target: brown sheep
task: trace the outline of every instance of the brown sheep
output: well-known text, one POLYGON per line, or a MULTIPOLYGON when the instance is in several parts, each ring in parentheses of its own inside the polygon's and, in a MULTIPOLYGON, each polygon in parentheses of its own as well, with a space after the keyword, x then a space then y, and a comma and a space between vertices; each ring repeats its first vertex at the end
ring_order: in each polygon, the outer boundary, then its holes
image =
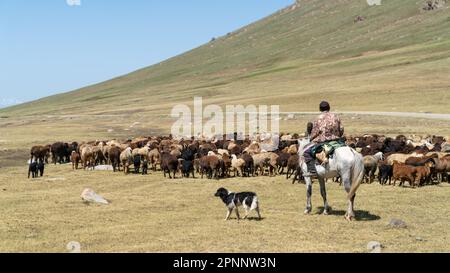
POLYGON ((222 170, 222 176, 227 177, 231 176, 230 175, 230 169, 232 166, 232 160, 228 154, 229 153, 226 153, 222 154, 222 159, 223 163, 222 170))
MULTIPOLYGON (((297 154, 293 155, 291 155, 288 160, 287 169, 286 179, 288 179, 292 177, 292 175, 296 173, 299 168, 299 155, 297 154)), ((295 183, 295 179, 294 177, 294 182, 292 183, 295 183)))
POLYGON ((161 155, 161 168, 164 174, 164 177, 166 177, 166 173, 170 174, 169 175, 169 178, 172 179, 171 172, 173 172, 173 179, 176 179, 176 173, 179 169, 178 167, 179 163, 178 159, 174 156, 169 153, 163 152, 161 155))
POLYGON ((93 151, 93 147, 88 145, 84 145, 81 151, 81 160, 83 168, 84 169, 91 167, 92 169, 94 168, 95 160, 93 151))
POLYGON ((203 156, 200 160, 200 169, 202 179, 205 172, 207 176, 210 179, 214 178, 219 179, 219 174, 220 162, 218 157, 214 155, 210 155, 206 156, 203 156))
POLYGON ((72 151, 71 156, 72 168, 73 170, 77 170, 78 168, 79 163, 81 159, 81 158, 80 154, 75 151, 72 151))
POLYGON ((34 157, 35 161, 41 160, 39 161, 44 161, 47 163, 48 163, 48 159, 50 156, 50 149, 51 145, 46 145, 48 146, 33 146, 30 153, 31 155, 31 160, 32 162, 34 157))
POLYGON ((116 169, 117 167, 119 172, 120 172, 120 157, 121 151, 119 147, 113 146, 109 148, 108 157, 109 161, 111 164, 115 173, 116 169))
POLYGON ((247 154, 253 155, 261 153, 261 147, 259 143, 255 142, 254 142, 243 150, 245 151, 243 152, 249 153, 247 154))
POLYGON ((439 183, 444 182, 446 177, 448 181, 448 172, 450 172, 450 158, 444 157, 446 158, 438 159, 434 159, 435 164, 434 169, 434 175, 435 175, 438 182, 439 183))
POLYGON ((397 180, 401 180, 400 185, 401 186, 403 185, 404 181, 408 180, 410 186, 415 187, 415 178, 417 171, 415 167, 409 166, 405 164, 394 161, 393 164, 393 177, 394 181, 393 185, 395 186, 397 180))
POLYGON ((276 163, 278 170, 277 168, 278 173, 283 174, 284 170, 284 168, 286 168, 288 164, 288 161, 291 156, 291 154, 287 153, 279 153, 279 157, 277 158, 276 163))
POLYGON ((161 163, 161 155, 158 149, 159 148, 153 148, 148 154, 148 160, 154 172, 155 171, 157 170, 157 165, 161 163))
POLYGON ((260 172, 260 175, 264 175, 265 169, 267 166, 269 169, 269 175, 272 176, 274 171, 276 175, 277 173, 277 162, 278 155, 272 152, 263 152, 265 153, 257 154, 252 156, 254 161, 255 171, 256 172, 258 168, 260 172))

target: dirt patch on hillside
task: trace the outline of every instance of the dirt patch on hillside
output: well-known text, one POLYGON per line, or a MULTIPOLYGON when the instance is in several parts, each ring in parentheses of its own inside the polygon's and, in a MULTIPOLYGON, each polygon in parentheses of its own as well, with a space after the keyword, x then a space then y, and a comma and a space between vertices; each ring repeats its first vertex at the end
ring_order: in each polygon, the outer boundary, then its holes
POLYGON ((29 150, 22 149, 18 150, 14 150, 4 149, 5 150, 0 150, 0 168, 7 167, 26 166, 26 163, 29 158, 29 150))

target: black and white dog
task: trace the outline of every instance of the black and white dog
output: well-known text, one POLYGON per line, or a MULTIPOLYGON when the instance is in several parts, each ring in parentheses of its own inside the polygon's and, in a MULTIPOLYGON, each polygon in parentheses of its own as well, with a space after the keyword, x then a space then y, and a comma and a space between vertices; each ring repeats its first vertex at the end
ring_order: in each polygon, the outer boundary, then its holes
POLYGON ((258 218, 261 219, 259 208, 259 202, 256 193, 250 192, 235 193, 231 192, 224 188, 219 188, 215 194, 216 197, 220 197, 225 204, 228 210, 225 220, 229 220, 231 214, 234 208, 235 209, 238 220, 240 220, 240 216, 239 214, 238 207, 242 205, 244 207, 246 214, 244 218, 245 219, 249 216, 250 211, 254 210, 258 213, 258 218))

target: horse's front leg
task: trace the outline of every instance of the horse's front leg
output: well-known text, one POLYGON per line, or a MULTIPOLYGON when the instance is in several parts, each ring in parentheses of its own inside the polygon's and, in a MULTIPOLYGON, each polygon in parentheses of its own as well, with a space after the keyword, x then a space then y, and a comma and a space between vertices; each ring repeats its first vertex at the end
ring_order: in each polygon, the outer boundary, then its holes
POLYGON ((328 215, 329 211, 329 206, 327 200, 326 186, 325 179, 321 178, 319 178, 320 188, 321 195, 323 199, 324 203, 324 208, 323 215, 328 215))
POLYGON ((311 177, 305 177, 304 180, 305 178, 307 193, 307 204, 306 209, 304 213, 305 214, 310 214, 312 210, 312 204, 311 200, 312 192, 312 182, 311 177))

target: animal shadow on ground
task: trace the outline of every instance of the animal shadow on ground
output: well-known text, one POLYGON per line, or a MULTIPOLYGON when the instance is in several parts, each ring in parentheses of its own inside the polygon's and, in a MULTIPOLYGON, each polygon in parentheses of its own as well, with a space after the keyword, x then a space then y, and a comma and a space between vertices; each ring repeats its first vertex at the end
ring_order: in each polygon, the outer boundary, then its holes
MULTIPOLYGON (((265 220, 264 216, 263 218, 262 216, 260 220, 258 217, 249 217, 245 219, 242 216, 241 219, 238 221, 255 221, 257 222, 265 220)), ((235 217, 231 217, 230 220, 230 221, 233 220, 237 221, 239 220, 235 217)))
POLYGON ((256 221, 262 221, 266 218, 262 217, 261 218, 255 217, 249 217, 246 219, 241 219, 241 220, 256 221))
MULTIPOLYGON (((380 216, 372 214, 368 211, 362 210, 355 210, 355 217, 357 221, 374 221, 379 220, 382 218, 380 216)), ((344 217, 346 213, 346 211, 344 210, 338 210, 330 209, 329 214, 330 215, 336 216, 340 216, 344 217)), ((322 212, 324 208, 325 207, 319 207, 319 211, 322 212)))

